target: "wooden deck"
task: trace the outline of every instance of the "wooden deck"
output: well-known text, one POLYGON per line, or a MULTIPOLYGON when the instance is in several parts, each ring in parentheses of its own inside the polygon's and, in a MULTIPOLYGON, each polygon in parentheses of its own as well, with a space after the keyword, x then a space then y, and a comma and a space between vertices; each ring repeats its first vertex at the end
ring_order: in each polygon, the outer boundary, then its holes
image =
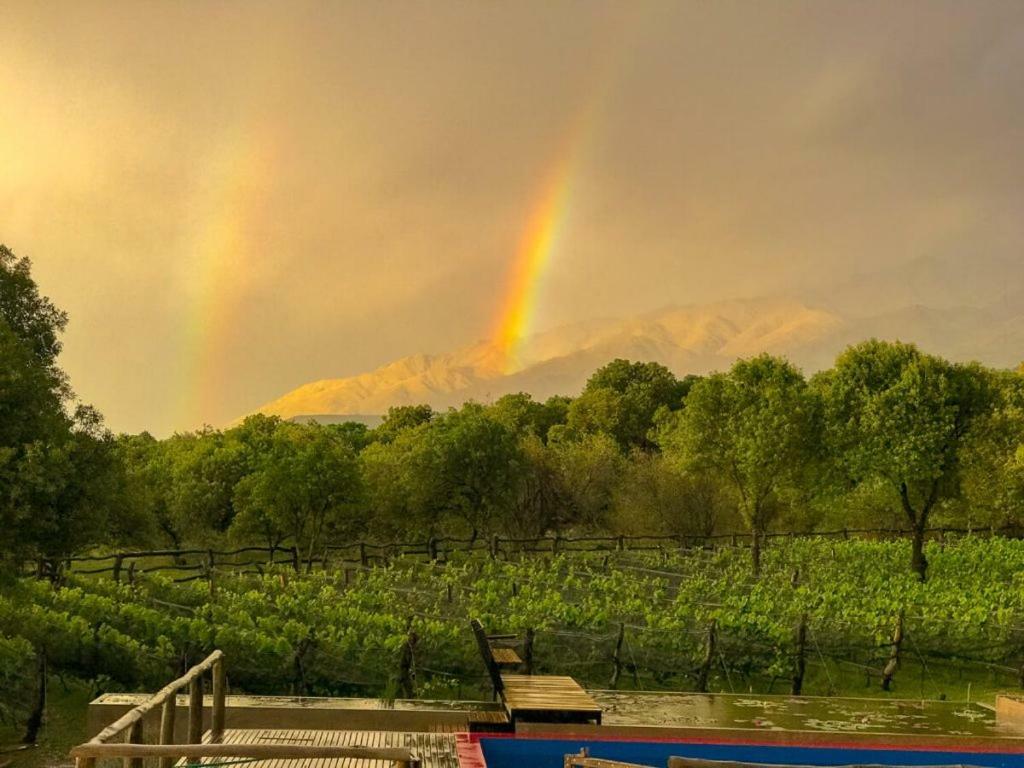
MULTIPOLYGON (((422 760, 421 768, 459 768, 455 734, 390 731, 289 730, 263 729, 226 729, 222 743, 231 744, 284 744, 322 746, 343 746, 376 748, 401 747, 412 749, 422 760)), ((319 758, 315 759, 287 759, 263 760, 245 764, 245 768, 384 768, 392 765, 388 760, 319 758)), ((203 762, 224 762, 224 758, 206 758, 203 762)))
POLYGON ((592 697, 572 678, 567 676, 538 676, 503 674, 501 680, 503 685, 502 698, 511 721, 524 720, 539 722, 600 723, 602 710, 592 697))

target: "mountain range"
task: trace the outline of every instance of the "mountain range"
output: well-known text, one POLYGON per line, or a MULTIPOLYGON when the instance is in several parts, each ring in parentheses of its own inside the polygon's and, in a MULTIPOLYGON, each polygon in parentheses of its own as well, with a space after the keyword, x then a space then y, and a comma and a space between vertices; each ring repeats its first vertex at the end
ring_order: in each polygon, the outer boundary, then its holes
POLYGON ((507 393, 525 391, 540 400, 554 394, 578 394, 591 372, 615 358, 661 362, 679 375, 725 369, 737 359, 765 352, 786 356, 808 373, 828 367, 847 345, 872 337, 913 342, 925 350, 959 361, 976 360, 994 367, 1012 367, 1024 360, 1024 262, 1005 259, 958 259, 946 257, 921 260, 832 285, 810 286, 792 296, 768 296, 664 308, 632 317, 589 320, 542 332, 524 340, 514 370, 506 371, 502 352, 490 341, 481 341, 447 353, 410 355, 358 376, 309 382, 258 409, 285 418, 336 421, 349 414, 372 420, 391 406, 424 403, 443 409, 471 400, 487 402, 507 393))

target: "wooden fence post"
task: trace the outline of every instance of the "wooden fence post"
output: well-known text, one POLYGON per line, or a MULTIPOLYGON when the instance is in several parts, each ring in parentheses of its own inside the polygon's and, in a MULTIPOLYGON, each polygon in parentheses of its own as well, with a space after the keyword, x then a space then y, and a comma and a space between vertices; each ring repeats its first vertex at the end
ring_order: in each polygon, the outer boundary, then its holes
POLYGON ((368 565, 368 558, 365 541, 359 541, 359 557, 360 565, 365 569, 368 565))
POLYGON ((300 558, 297 546, 291 546, 291 558, 294 571, 298 574, 301 570, 301 565, 300 558))
POLYGON ((889 658, 883 670, 881 685, 883 691, 891 691, 891 683, 900 663, 900 657, 901 647, 904 637, 904 613, 901 611, 898 617, 891 644, 889 658))
POLYGON ((698 672, 697 689, 700 692, 707 692, 712 667, 717 644, 717 629, 716 620, 712 619, 708 626, 705 644, 704 658, 698 672))
POLYGON ((202 675, 192 678, 189 687, 189 710, 188 733, 188 744, 201 744, 203 731, 203 709, 204 697, 202 675))
MULTIPOLYGON (((141 718, 133 724, 128 735, 128 743, 135 744, 142 744, 144 741, 144 722, 141 718)), ((135 757, 137 758, 128 758, 124 760, 124 768, 143 768, 144 764, 143 758, 135 757)))
POLYGON ((225 726, 225 707, 227 683, 226 678, 226 672, 223 657, 214 663, 212 673, 212 696, 211 741, 218 744, 223 738, 225 726))
POLYGON ((432 536, 428 539, 427 548, 428 557, 431 562, 436 562, 438 558, 438 546, 436 537, 432 536))
POLYGON ((612 659, 613 668, 609 684, 610 689, 616 689, 621 672, 621 652, 624 640, 624 623, 620 623, 616 641, 613 652, 612 659))
POLYGON ((794 668, 791 690, 791 694, 795 696, 801 695, 806 666, 807 613, 803 613, 801 617, 796 630, 795 639, 795 645, 794 668))
MULTIPOLYGON (((159 743, 163 745, 173 744, 175 736, 176 695, 171 695, 163 702, 161 717, 159 743)), ((159 762, 160 768, 172 768, 175 762, 175 758, 171 757, 160 757, 159 762)))
POLYGON ((495 560, 498 557, 500 549, 499 539, 499 535, 496 533, 492 535, 490 545, 490 557, 495 560))
POLYGON ((113 567, 113 578, 116 583, 121 583, 121 572, 124 558, 122 553, 115 556, 113 567))
POLYGON ((207 552, 207 557, 205 566, 209 589, 209 593, 212 598, 216 591, 215 580, 215 575, 214 571, 215 565, 215 558, 213 549, 209 549, 207 552))

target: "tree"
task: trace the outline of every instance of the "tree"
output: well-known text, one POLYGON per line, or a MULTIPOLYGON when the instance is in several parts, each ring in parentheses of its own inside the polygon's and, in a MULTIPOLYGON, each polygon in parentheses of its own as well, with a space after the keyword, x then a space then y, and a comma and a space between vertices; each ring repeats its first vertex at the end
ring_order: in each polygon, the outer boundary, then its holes
POLYGON ((558 528, 577 526, 589 530, 606 529, 615 490, 621 480, 626 460, 614 438, 607 434, 596 433, 583 436, 580 440, 557 440, 550 444, 562 489, 563 507, 552 523, 558 528))
POLYGON ((59 439, 33 442, 26 450, 22 469, 21 488, 22 502, 26 511, 19 527, 19 545, 23 550, 56 562, 97 543, 115 543, 139 539, 131 513, 121 502, 125 486, 122 465, 118 462, 113 436, 103 428, 99 414, 89 408, 78 407, 68 434, 59 439))
POLYGON ((383 442, 389 442, 395 439, 399 434, 405 430, 414 428, 422 424, 430 422, 436 415, 430 405, 423 404, 418 405, 394 406, 390 407, 383 421, 374 431, 374 435, 377 440, 383 442))
POLYGON ((732 509, 718 482, 710 474, 689 472, 677 462, 660 453, 637 452, 631 456, 614 491, 613 508, 614 527, 622 533, 637 534, 664 534, 703 537, 711 536, 716 528, 732 509))
POLYGON ((501 517, 508 509, 523 467, 523 460, 515 433, 492 416, 483 405, 468 403, 458 410, 452 410, 442 416, 424 432, 427 460, 416 463, 420 472, 428 472, 436 480, 436 484, 420 475, 422 481, 431 485, 437 494, 433 503, 443 514, 465 522, 473 539, 482 531, 491 531, 501 526, 501 517))
POLYGON ((523 460, 523 469, 517 491, 506 520, 508 534, 526 537, 539 537, 552 529, 556 529, 564 522, 563 517, 569 505, 567 490, 555 450, 534 433, 529 433, 519 441, 523 460))
POLYGON ((677 410, 681 407, 688 385, 682 383, 665 367, 656 363, 641 363, 618 359, 597 370, 589 379, 582 393, 569 407, 567 421, 570 433, 579 435, 600 432, 612 436, 624 451, 632 448, 653 449, 655 445, 650 436, 659 409, 677 410))
POLYGON ((363 454, 363 465, 371 486, 371 503, 394 528, 405 528, 417 522, 425 532, 432 533, 447 523, 463 528, 474 538, 482 532, 499 529, 512 502, 523 465, 523 460, 516 434, 496 418, 489 408, 475 403, 468 403, 458 410, 452 410, 427 422, 401 430, 391 442, 367 448, 363 454), (399 518, 408 521, 403 525, 394 525, 399 518))
POLYGON ((274 433, 271 448, 261 459, 258 468, 238 482, 235 491, 235 505, 239 508, 234 529, 244 535, 256 533, 262 535, 271 547, 288 538, 303 552, 309 564, 327 538, 354 535, 363 523, 357 506, 362 497, 362 485, 357 458, 350 446, 334 432, 320 425, 281 424, 274 433))
POLYGON ((991 526, 1021 526, 1024 521, 1024 376, 1017 372, 991 372, 995 383, 995 400, 989 413, 977 419, 971 429, 963 453, 960 485, 962 492, 961 511, 968 527, 991 526))
POLYGON ((365 482, 370 513, 368 523, 373 534, 384 540, 423 535, 432 537, 438 530, 443 503, 439 477, 433 474, 436 459, 429 450, 427 432, 433 427, 428 421, 417 426, 401 430, 390 440, 372 442, 360 454, 361 469, 365 482))
POLYGON ((838 358, 834 369, 817 376, 814 387, 821 392, 825 406, 827 442, 836 461, 852 485, 878 479, 890 486, 912 530, 912 568, 922 581, 926 578, 927 562, 923 547, 929 517, 938 504, 959 495, 963 460, 975 426, 991 413, 997 397, 992 375, 978 365, 958 365, 920 352, 913 345, 872 340, 849 348, 838 358))
POLYGON ((534 435, 546 442, 552 427, 565 424, 571 399, 566 397, 554 396, 542 403, 535 401, 530 394, 521 392, 502 396, 491 405, 490 410, 495 419, 510 429, 520 437, 534 435))
POLYGON ((72 395, 66 376, 56 363, 61 347, 60 338, 68 317, 41 294, 32 277, 30 260, 16 257, 6 246, 0 246, 0 523, 3 531, 0 552, 16 552, 23 557, 63 557, 97 542, 109 540, 120 508, 114 501, 120 477, 114 458, 112 437, 103 429, 100 415, 91 408, 80 406, 68 410, 72 395))
POLYGON ((659 440, 665 452, 693 473, 710 473, 729 485, 735 494, 738 508, 751 534, 751 554, 755 574, 760 571, 763 536, 785 506, 788 495, 808 481, 809 470, 815 458, 820 421, 816 402, 800 372, 786 361, 766 354, 752 359, 737 362, 728 373, 712 375, 695 383, 687 396, 685 408, 663 426, 659 440))

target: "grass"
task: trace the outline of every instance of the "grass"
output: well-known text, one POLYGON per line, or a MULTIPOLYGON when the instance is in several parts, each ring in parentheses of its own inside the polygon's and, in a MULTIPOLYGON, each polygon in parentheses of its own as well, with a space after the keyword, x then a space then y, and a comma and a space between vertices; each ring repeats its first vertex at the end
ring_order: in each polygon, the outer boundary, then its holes
MULTIPOLYGON (((92 697, 92 685, 73 678, 66 678, 64 682, 55 677, 50 680, 46 721, 38 744, 28 749, 0 754, 0 764, 8 760, 12 761, 12 768, 47 768, 71 764, 68 754, 72 747, 86 740, 87 730, 87 706, 92 697)), ((0 727, 0 753, 19 745, 23 734, 23 728, 3 723, 0 727)))

